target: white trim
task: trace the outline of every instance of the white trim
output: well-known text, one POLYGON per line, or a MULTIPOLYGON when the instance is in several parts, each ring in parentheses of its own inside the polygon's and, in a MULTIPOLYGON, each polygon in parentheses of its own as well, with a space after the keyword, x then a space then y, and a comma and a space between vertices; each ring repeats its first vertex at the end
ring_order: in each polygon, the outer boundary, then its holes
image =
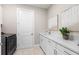
POLYGON ((36 44, 32 47, 39 47, 40 45, 41 44, 36 44))

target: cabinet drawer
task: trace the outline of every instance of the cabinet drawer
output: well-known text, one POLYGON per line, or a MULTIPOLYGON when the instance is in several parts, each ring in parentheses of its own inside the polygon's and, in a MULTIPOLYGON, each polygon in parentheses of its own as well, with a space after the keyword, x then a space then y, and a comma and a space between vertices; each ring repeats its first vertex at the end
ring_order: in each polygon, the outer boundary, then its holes
POLYGON ((77 55, 77 54, 68 49, 63 47, 64 46, 58 45, 57 44, 57 49, 61 50, 62 51, 64 55, 77 55))
POLYGON ((55 52, 56 55, 64 55, 63 51, 62 51, 58 49, 56 49, 55 52))
POLYGON ((48 39, 47 42, 48 40, 48 45, 54 47, 56 47, 56 44, 52 41, 48 39))

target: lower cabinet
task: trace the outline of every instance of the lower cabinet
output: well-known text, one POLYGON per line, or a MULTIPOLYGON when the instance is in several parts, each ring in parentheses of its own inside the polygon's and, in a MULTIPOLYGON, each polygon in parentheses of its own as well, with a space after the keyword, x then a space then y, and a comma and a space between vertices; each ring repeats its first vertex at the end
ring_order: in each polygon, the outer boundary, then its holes
POLYGON ((47 39, 47 45, 46 54, 49 55, 54 55, 55 54, 54 49, 55 51, 55 43, 54 43, 47 39))
POLYGON ((44 51, 46 55, 79 55, 70 50, 66 48, 65 48, 62 46, 58 44, 47 38, 41 35, 40 36, 40 45, 43 50, 44 51))
POLYGON ((57 49, 58 49, 63 52, 64 55, 79 55, 74 52, 70 50, 65 48, 62 46, 57 44, 57 49))
POLYGON ((46 43, 46 38, 42 36, 40 36, 40 45, 44 52, 46 52, 47 46, 46 47, 47 41, 46 43))
POLYGON ((54 45, 56 45, 49 40, 41 35, 40 36, 40 45, 43 50, 44 51, 46 55, 54 55, 54 47, 55 49, 54 45))
POLYGON ((54 50, 56 51, 55 54, 58 55, 65 55, 62 53, 64 52, 58 49, 54 50))

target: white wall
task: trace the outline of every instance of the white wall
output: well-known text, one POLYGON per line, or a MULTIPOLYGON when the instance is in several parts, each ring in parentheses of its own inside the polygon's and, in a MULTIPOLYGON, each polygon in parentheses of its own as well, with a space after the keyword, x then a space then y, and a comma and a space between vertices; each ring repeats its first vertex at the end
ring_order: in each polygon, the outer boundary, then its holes
MULTIPOLYGON (((58 15, 65 10, 75 5, 76 4, 54 4, 50 6, 48 10, 48 19, 49 19, 57 15, 58 15)), ((60 25, 60 21, 61 21, 60 19, 58 24, 60 25)), ((53 22, 54 22, 54 21, 53 20, 53 22)), ((59 27, 59 26, 58 25, 58 27, 59 27)))
MULTIPOLYGON (((49 19, 58 14, 59 14, 64 11, 64 10, 69 8, 75 5, 76 4, 54 4, 53 6, 52 4, 48 10, 48 19, 49 19)), ((71 39, 79 40, 79 32, 71 32, 71 35, 74 37, 71 39)), ((62 19, 58 20, 60 22, 58 22, 60 25, 61 20, 62 19)), ((72 21, 73 21, 73 20, 72 19, 72 21)))
POLYGON ((3 5, 3 32, 7 33, 11 33, 15 34, 16 32, 16 24, 17 26, 16 22, 17 18, 16 11, 16 6, 14 5, 3 5))
MULTIPOLYGON (((48 10, 48 19, 49 19, 57 15, 59 15, 65 10, 77 4, 54 4, 50 6, 48 10)), ((61 22, 61 18, 60 20, 59 18, 57 24, 58 22, 58 26, 56 27, 60 27, 61 22)), ((53 20, 53 22, 54 22, 54 21, 53 20)))
POLYGON ((0 24, 2 24, 2 5, 0 5, 0 24))
POLYGON ((69 8, 75 5, 76 4, 53 4, 53 6, 52 4, 48 10, 48 18, 50 18, 58 14, 59 14, 64 11, 64 10, 69 8))
POLYGON ((3 31, 6 33, 15 33, 16 35, 17 30, 16 32, 17 28, 16 26, 17 26, 16 20, 17 22, 16 10, 17 8, 21 8, 30 9, 35 11, 35 31, 34 29, 35 33, 35 43, 38 44, 39 42, 39 37, 38 36, 41 31, 45 31, 47 28, 46 24, 47 26, 47 10, 40 8, 33 7, 26 5, 3 5, 3 15, 4 13, 3 17, 4 15, 3 20, 3 31))
POLYGON ((38 33, 42 32, 47 30, 47 11, 39 9, 39 10, 36 11, 36 15, 35 19, 36 17, 35 26, 35 34, 36 38, 35 36, 36 41, 34 42, 39 43, 39 38, 38 40, 39 36, 38 33))
MULTIPOLYGON (((0 44, 1 42, 1 30, 2 18, 2 5, 0 5, 0 44)), ((0 46, 0 56, 1 54, 1 44, 0 46)))
MULTIPOLYGON (((2 22, 2 6, 0 4, 0 26, 1 26, 2 22)), ((0 31, 1 31, 1 30, 0 29, 0 31)), ((1 27, 0 27, 0 28, 1 28, 1 27)))

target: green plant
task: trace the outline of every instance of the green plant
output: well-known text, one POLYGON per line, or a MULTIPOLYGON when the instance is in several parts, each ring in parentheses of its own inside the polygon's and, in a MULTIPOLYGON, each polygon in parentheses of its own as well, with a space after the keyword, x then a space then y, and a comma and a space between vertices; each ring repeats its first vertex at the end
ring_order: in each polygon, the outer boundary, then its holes
POLYGON ((69 36, 67 35, 71 32, 70 31, 67 27, 63 27, 60 29, 59 30, 63 36, 66 35, 64 36, 69 36))

